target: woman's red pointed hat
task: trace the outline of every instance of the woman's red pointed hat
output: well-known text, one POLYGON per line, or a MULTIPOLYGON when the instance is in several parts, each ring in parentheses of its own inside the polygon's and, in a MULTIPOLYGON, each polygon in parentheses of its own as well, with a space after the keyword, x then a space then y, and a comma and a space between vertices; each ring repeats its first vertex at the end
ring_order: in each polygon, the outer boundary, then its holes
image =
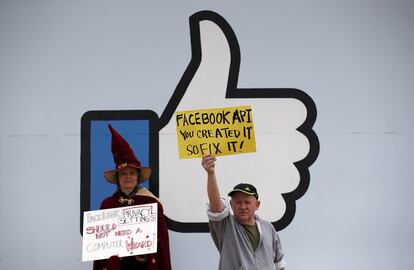
POLYGON ((151 168, 147 167, 142 167, 140 162, 135 155, 132 149, 126 140, 110 125, 108 125, 112 135, 111 149, 116 167, 114 170, 105 171, 104 176, 107 181, 111 183, 116 183, 116 172, 121 169, 130 166, 135 168, 140 169, 140 176, 138 180, 141 182, 150 178, 151 172, 151 168))

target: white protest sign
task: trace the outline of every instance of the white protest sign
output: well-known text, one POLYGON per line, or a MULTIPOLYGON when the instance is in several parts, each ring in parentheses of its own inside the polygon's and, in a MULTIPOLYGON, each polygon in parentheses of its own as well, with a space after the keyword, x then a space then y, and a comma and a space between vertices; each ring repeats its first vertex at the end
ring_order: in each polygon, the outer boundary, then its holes
POLYGON ((157 227, 158 211, 156 202, 151 204, 147 204, 84 212, 82 261, 86 261, 102 259, 106 259, 114 255, 121 257, 153 253, 157 252, 157 227))

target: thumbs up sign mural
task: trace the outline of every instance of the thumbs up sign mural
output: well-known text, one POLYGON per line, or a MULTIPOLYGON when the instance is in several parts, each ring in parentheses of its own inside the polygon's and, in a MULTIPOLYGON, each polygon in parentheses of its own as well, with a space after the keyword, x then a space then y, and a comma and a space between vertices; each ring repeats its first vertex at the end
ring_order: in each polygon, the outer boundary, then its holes
POLYGON ((311 98, 300 89, 272 88, 267 89, 259 88, 240 89, 237 85, 240 62, 240 50, 235 34, 227 22, 216 13, 206 11, 197 13, 190 17, 190 25, 192 48, 192 59, 160 119, 159 144, 159 194, 165 205, 165 212, 171 228, 178 231, 207 231, 206 204, 206 176, 200 165, 200 159, 179 160, 174 114, 176 111, 248 105, 252 107, 257 153, 220 157, 216 163, 219 186, 223 197, 238 182, 249 182, 257 186, 262 204, 260 215, 269 220, 273 221, 276 228, 281 229, 287 226, 294 217, 296 200, 306 192, 309 182, 309 167, 317 157, 319 149, 318 139, 312 129, 316 116, 316 108, 311 98))
MULTIPOLYGON (((206 175, 199 158, 191 159, 179 159, 175 113, 182 111, 229 107, 250 106, 254 122, 256 152, 237 155, 219 156, 216 165, 216 171, 220 190, 223 197, 239 182, 249 182, 257 187, 262 204, 258 214, 274 223, 276 229, 283 229, 291 222, 295 214, 296 202, 307 190, 310 178, 309 167, 317 158, 319 151, 319 142, 312 128, 316 118, 316 107, 311 98, 302 90, 290 88, 238 88, 237 84, 240 64, 240 48, 233 30, 223 17, 211 11, 202 11, 190 16, 190 25, 192 56, 191 60, 161 116, 151 111, 97 111, 85 113, 82 119, 81 169, 82 173, 82 194, 81 213, 92 208, 93 200, 99 201, 107 195, 95 195, 95 186, 104 183, 101 176, 96 180, 93 171, 97 170, 101 175, 103 168, 95 169, 91 166, 93 139, 91 119, 102 120, 148 120, 149 124, 143 128, 148 136, 143 138, 138 149, 133 150, 153 169, 149 187, 154 194, 158 195, 163 203, 168 226, 171 230, 183 232, 208 232, 208 227, 206 212, 206 175), (149 147, 141 147, 147 141, 149 147)), ((107 145, 108 164, 111 164, 110 137, 108 133, 103 144, 107 145)), ((126 138, 134 149, 134 134, 143 134, 142 130, 130 131, 131 138, 126 138)), ((126 132, 111 122, 126 137, 126 132)), ((100 131, 98 138, 103 139, 102 134, 108 131, 100 131)), ((119 121, 124 125, 129 125, 124 121, 119 121)))

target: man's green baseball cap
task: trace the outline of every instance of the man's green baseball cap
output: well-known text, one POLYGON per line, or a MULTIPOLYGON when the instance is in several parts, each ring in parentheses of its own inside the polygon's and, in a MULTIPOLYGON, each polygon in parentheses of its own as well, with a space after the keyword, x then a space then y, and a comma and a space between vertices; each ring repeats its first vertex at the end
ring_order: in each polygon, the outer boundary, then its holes
POLYGON ((241 192, 245 194, 254 196, 257 200, 258 198, 258 194, 256 189, 253 185, 245 183, 241 183, 237 185, 228 193, 228 196, 232 197, 233 194, 237 192, 241 192))

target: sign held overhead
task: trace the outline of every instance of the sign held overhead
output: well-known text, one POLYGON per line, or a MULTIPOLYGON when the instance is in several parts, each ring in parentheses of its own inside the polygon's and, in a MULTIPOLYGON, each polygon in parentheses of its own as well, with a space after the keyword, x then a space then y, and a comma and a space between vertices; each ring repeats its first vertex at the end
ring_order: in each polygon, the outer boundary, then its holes
POLYGON ((210 153, 215 156, 231 155, 236 154, 247 153, 256 151, 255 137, 253 123, 252 110, 250 106, 242 106, 238 107, 220 108, 176 112, 176 125, 179 154, 180 159, 198 158, 210 153))

